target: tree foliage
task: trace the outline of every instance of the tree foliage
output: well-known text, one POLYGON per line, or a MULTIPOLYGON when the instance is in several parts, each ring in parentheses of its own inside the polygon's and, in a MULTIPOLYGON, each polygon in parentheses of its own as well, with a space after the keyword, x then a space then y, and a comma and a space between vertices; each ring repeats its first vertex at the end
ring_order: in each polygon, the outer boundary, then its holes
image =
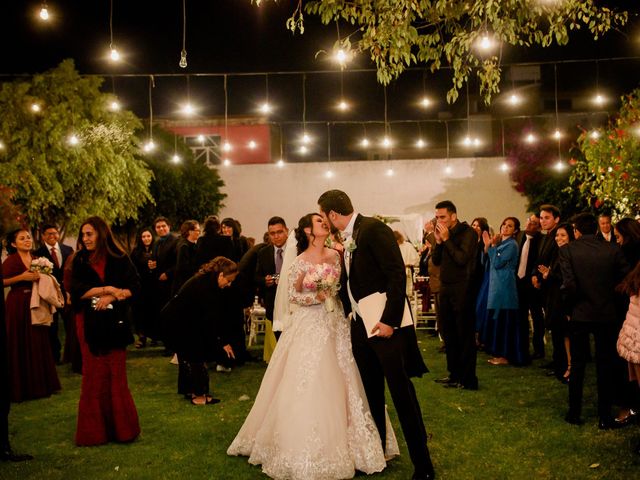
POLYGON ((582 197, 577 188, 572 188, 571 178, 568 169, 559 171, 552 168, 558 157, 557 145, 548 141, 541 141, 531 144, 523 144, 521 140, 528 131, 508 139, 507 162, 510 168, 510 177, 516 190, 526 196, 528 200, 527 211, 538 212, 541 204, 551 204, 557 206, 560 210, 563 218, 567 219, 574 214, 585 210, 590 205, 582 197))
MULTIPOLYGON (((489 35, 502 44, 525 47, 535 45, 546 47, 554 44, 563 45, 568 42, 570 31, 585 28, 597 39, 608 31, 627 22, 628 14, 596 6, 595 0, 321 0, 299 0, 287 26, 292 31, 304 32, 304 12, 317 15, 325 25, 336 20, 351 25, 354 32, 337 42, 336 48, 351 49, 360 52, 367 52, 376 66, 378 80, 385 85, 396 78, 410 65, 421 64, 435 71, 446 65, 452 67, 452 86, 447 95, 448 102, 455 101, 463 84, 474 71, 478 77, 481 94, 487 103, 498 92, 501 75, 500 56, 494 53, 484 55, 475 47, 482 35, 489 35)), ((266 0, 252 0, 259 4, 266 0)))
POLYGON ((4 83, 0 90, 0 108, 3 113, 0 123, 0 137, 5 147, 0 154, 0 175, 4 185, 12 191, 12 201, 31 225, 49 222, 58 223, 63 230, 76 228, 88 215, 99 215, 110 222, 135 217, 140 206, 151 199, 148 186, 153 174, 139 157, 135 131, 143 126, 132 112, 112 112, 107 108, 111 96, 100 92, 102 79, 98 77, 81 77, 75 69, 73 60, 65 60, 55 69, 28 79, 4 83), (73 134, 79 140, 75 146, 69 142, 73 134), (39 105, 39 112, 32 111, 32 105, 39 105))
POLYGON ((139 209, 139 225, 150 225, 155 217, 162 215, 172 221, 175 229, 186 219, 195 219, 201 221, 208 215, 217 214, 226 195, 219 191, 225 185, 216 170, 208 167, 200 160, 195 160, 190 149, 182 142, 174 142, 174 135, 154 127, 154 142, 158 145, 152 154, 145 155, 145 161, 154 174, 154 178, 149 186, 154 202, 148 202, 139 209), (180 163, 173 163, 171 159, 175 147, 175 152, 181 159, 180 163))
POLYGON ((640 88, 622 98, 622 105, 619 112, 606 127, 597 130, 597 139, 591 131, 585 131, 579 136, 576 157, 572 162, 575 166, 572 175, 572 180, 577 186, 581 194, 591 198, 593 207, 599 210, 610 210, 622 216, 635 216, 640 214, 640 88))

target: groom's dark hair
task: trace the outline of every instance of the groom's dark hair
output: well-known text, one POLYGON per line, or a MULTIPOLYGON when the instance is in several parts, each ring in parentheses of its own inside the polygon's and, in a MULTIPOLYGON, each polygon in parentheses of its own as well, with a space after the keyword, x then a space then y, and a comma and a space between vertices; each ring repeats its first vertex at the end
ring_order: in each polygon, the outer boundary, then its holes
POLYGON ((456 207, 452 202, 448 200, 444 200, 436 204, 435 208, 438 209, 446 209, 448 213, 457 213, 457 211, 456 207))
POLYGON ((338 190, 330 190, 323 193, 319 198, 317 202, 323 212, 328 213, 333 210, 335 212, 341 215, 350 215, 354 210, 350 199, 345 192, 338 190))

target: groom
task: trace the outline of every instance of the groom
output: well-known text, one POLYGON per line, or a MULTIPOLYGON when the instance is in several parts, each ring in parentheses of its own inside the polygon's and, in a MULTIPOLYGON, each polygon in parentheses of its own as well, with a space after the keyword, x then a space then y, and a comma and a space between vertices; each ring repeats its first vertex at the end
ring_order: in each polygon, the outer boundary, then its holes
POLYGON ((406 301, 405 292, 406 277, 404 265, 398 245, 390 228, 378 220, 355 213, 348 195, 340 190, 331 190, 322 194, 318 201, 322 217, 332 228, 340 230, 345 240, 345 265, 343 269, 341 296, 346 312, 352 311, 351 337, 354 357, 358 366, 372 414, 380 435, 384 449, 386 436, 385 413, 385 377, 394 403, 415 471, 413 480, 434 479, 435 475, 427 445, 427 436, 416 394, 409 376, 419 376, 427 371, 418 348, 414 328, 410 326, 399 329, 406 301), (356 302, 375 292, 386 293, 387 300, 380 322, 375 325, 372 332, 378 334, 369 339, 356 302))

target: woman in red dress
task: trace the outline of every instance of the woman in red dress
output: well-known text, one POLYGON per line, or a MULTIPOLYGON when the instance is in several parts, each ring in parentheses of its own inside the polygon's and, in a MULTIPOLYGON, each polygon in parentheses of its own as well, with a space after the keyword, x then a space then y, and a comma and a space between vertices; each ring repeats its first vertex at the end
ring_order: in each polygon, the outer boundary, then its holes
POLYGON ((32 325, 30 305, 32 283, 39 280, 39 273, 30 271, 32 258, 31 253, 33 245, 31 234, 27 230, 21 229, 11 232, 7 237, 7 250, 9 254, 3 264, 4 277, 3 285, 12 287, 6 299, 6 328, 11 402, 17 402, 49 396, 61 388, 49 342, 49 326, 32 325))
POLYGON ((79 404, 76 437, 77 446, 99 445, 110 441, 126 442, 133 441, 140 433, 137 411, 127 383, 126 368, 126 347, 133 339, 128 321, 128 299, 139 291, 140 282, 132 262, 113 237, 109 226, 99 217, 89 217, 80 228, 79 242, 82 247, 73 259, 71 293, 73 307, 76 313, 76 326, 82 352, 83 364, 83 377, 79 404))

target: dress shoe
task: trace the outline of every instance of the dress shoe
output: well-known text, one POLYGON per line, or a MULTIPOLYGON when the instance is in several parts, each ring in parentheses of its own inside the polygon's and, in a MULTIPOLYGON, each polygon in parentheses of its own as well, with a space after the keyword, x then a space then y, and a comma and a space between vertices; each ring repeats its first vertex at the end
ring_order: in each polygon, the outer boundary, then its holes
POLYGON ((33 456, 26 454, 21 454, 13 452, 11 449, 7 449, 0 452, 0 461, 4 461, 19 462, 31 460, 33 459, 33 456))
POLYGON ((616 422, 611 418, 601 418, 599 422, 598 427, 600 430, 610 430, 622 428, 625 425, 622 425, 616 422))
POLYGON ((579 415, 575 415, 571 413, 567 413, 565 417, 565 421, 570 424, 579 426, 584 424, 584 422, 580 417, 579 415))
POLYGON ((452 378, 448 376, 446 377, 445 377, 433 380, 436 381, 434 382, 441 384, 445 384, 456 383, 455 380, 451 379, 452 378))

